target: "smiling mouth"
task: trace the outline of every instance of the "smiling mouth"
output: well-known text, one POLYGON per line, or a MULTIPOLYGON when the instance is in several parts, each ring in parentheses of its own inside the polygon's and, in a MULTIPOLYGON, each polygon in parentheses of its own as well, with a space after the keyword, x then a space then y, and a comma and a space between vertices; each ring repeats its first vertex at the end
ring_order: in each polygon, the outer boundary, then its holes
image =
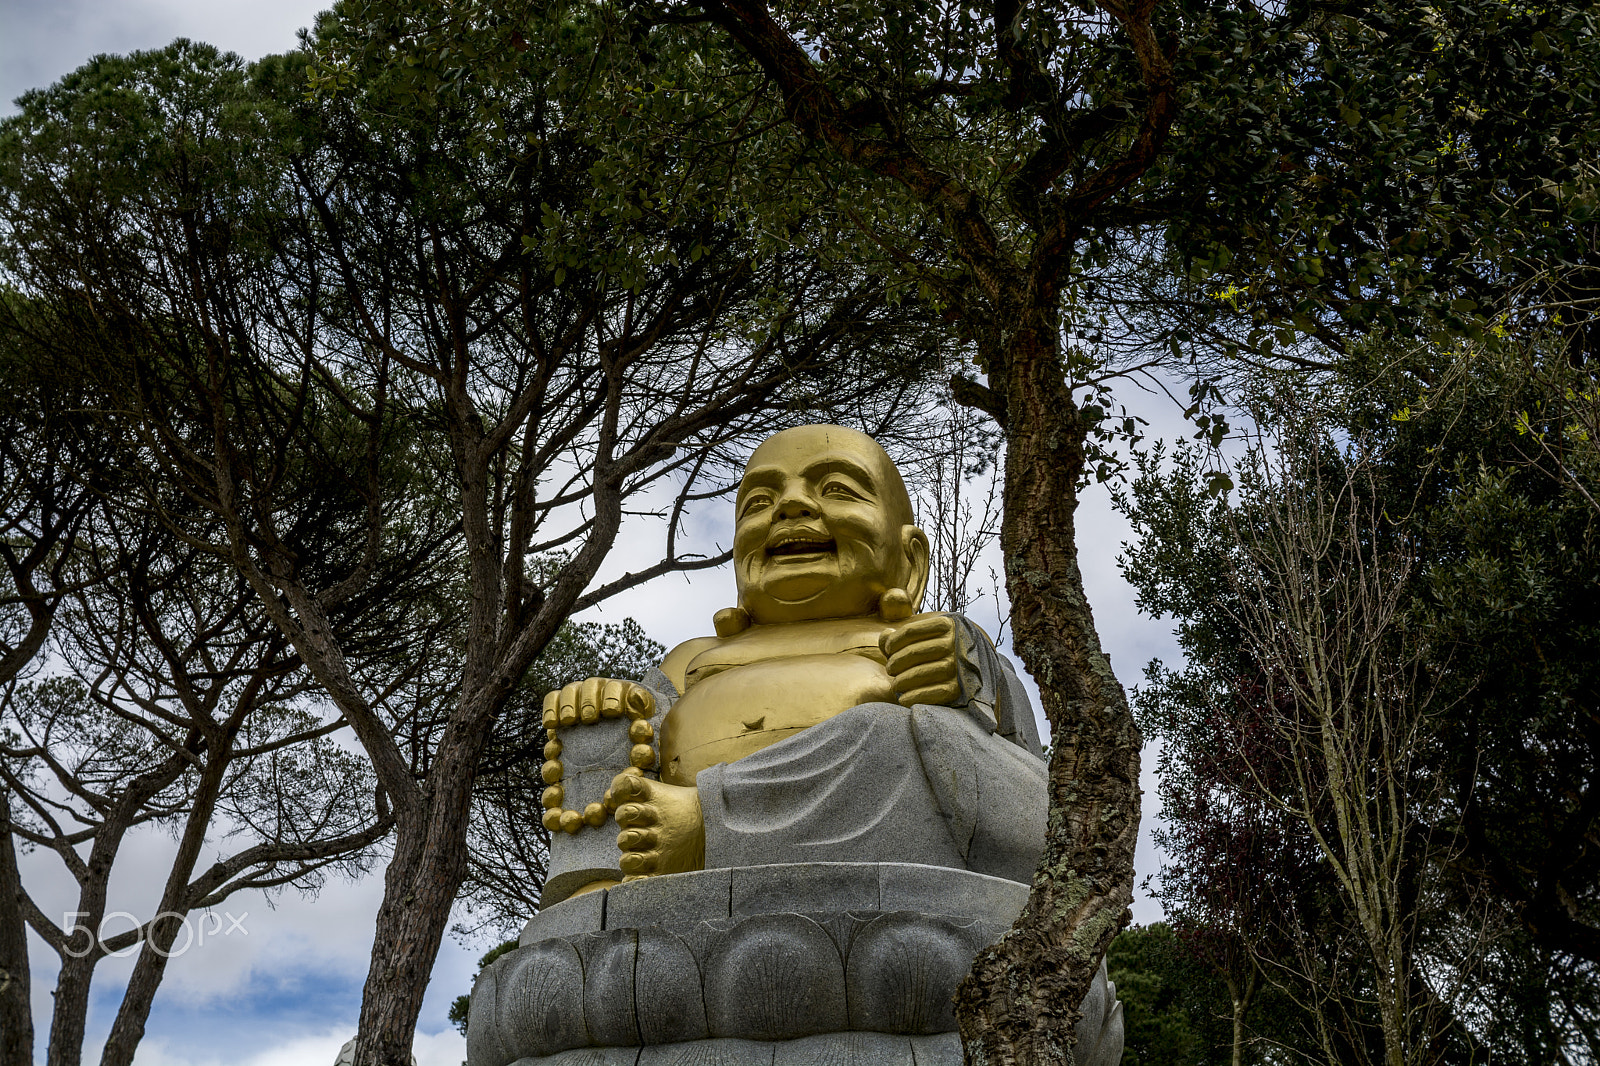
POLYGON ((829 539, 799 538, 787 538, 767 547, 766 554, 770 557, 811 555, 833 553, 837 551, 836 541, 829 539))

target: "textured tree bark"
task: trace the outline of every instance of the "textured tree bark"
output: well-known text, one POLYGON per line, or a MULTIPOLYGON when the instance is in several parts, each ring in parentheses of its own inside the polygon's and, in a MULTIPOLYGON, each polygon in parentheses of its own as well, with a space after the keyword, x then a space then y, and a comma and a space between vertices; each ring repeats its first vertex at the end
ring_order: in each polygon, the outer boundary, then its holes
POLYGON ((377 916, 370 964, 363 994, 355 1062, 395 1066, 410 1066, 413 1034, 439 948, 447 930, 450 911, 465 874, 465 839, 470 811, 471 785, 488 729, 457 728, 454 722, 439 746, 429 779, 434 786, 422 817, 402 820, 397 827, 395 851, 386 871, 384 897, 377 916))
POLYGON ((9 794, 0 789, 0 1066, 33 1066, 33 1033, 30 998, 31 990, 26 933, 21 903, 21 885, 10 822, 9 794))
POLYGON ((1139 735, 1122 689, 1100 647, 1077 560, 1075 516, 1087 428, 1065 382, 1053 316, 1036 303, 1018 318, 1027 324, 1015 334, 1008 354, 1005 393, 1008 411, 1003 546, 1016 649, 1036 681, 1053 732, 1046 848, 1023 915, 999 943, 981 953, 956 995, 956 1010, 970 1064, 1070 1063, 1078 1007, 1112 938, 1122 927, 1132 898, 1133 860, 1138 824, 1139 735))
POLYGON ((89 935, 80 934, 67 940, 69 945, 82 945, 85 954, 80 957, 63 955, 57 978, 46 1062, 47 1066, 80 1066, 86 1026, 87 1007, 94 968, 99 958, 98 945, 93 935, 104 915, 104 893, 102 885, 97 906, 92 900, 86 904, 84 898, 88 893, 80 895, 80 908, 88 907, 78 921, 91 930, 89 935))

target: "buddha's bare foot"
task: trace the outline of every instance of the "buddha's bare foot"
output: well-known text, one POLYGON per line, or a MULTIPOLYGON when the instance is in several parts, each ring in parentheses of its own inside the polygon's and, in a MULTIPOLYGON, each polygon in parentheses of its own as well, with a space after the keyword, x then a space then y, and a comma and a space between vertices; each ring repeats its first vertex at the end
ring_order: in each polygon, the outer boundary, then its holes
POLYGON ((674 785, 625 772, 615 778, 605 800, 621 829, 617 841, 621 853, 620 866, 627 879, 702 869, 704 865, 704 828, 698 791, 695 787, 674 785))

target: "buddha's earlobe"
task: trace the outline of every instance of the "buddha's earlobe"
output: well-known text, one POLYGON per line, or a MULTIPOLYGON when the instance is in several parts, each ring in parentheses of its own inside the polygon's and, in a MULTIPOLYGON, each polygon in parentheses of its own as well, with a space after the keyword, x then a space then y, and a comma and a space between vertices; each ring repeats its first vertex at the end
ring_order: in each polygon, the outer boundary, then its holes
POLYGON ((727 639, 749 628, 753 622, 749 613, 742 605, 718 610, 713 617, 714 630, 719 638, 727 639))
POLYGON ((886 591, 879 600, 878 611, 884 622, 898 623, 912 616, 916 612, 905 589, 893 588, 886 591))
POLYGON ((928 581, 930 565, 930 549, 927 535, 917 526, 908 524, 902 527, 901 542, 907 570, 904 588, 914 611, 920 612, 928 581))

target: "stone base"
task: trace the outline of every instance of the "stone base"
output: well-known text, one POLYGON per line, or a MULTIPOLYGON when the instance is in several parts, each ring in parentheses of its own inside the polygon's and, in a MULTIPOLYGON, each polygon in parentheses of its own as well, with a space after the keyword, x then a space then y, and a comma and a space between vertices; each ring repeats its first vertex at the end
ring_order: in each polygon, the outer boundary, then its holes
MULTIPOLYGON (((1026 901, 1027 885, 962 870, 903 863, 808 863, 712 870, 645 879, 555 904, 529 921, 517 948, 484 970, 474 990, 468 1029, 469 1066, 673 1066, 799 1066, 803 1063, 958 1066, 962 1058, 950 998, 978 950, 1002 936, 1026 901)), ((1102 968, 1083 1005, 1076 1055, 1081 1066, 1115 1066, 1122 1049, 1121 1008, 1102 968)))
POLYGON ((713 1039, 644 1048, 580 1048, 544 1057, 520 1059, 513 1066, 944 1066, 963 1062, 959 1036, 952 1032, 919 1036, 894 1035, 868 1032, 829 1033, 787 1041, 771 1042, 730 1039, 713 1039))

